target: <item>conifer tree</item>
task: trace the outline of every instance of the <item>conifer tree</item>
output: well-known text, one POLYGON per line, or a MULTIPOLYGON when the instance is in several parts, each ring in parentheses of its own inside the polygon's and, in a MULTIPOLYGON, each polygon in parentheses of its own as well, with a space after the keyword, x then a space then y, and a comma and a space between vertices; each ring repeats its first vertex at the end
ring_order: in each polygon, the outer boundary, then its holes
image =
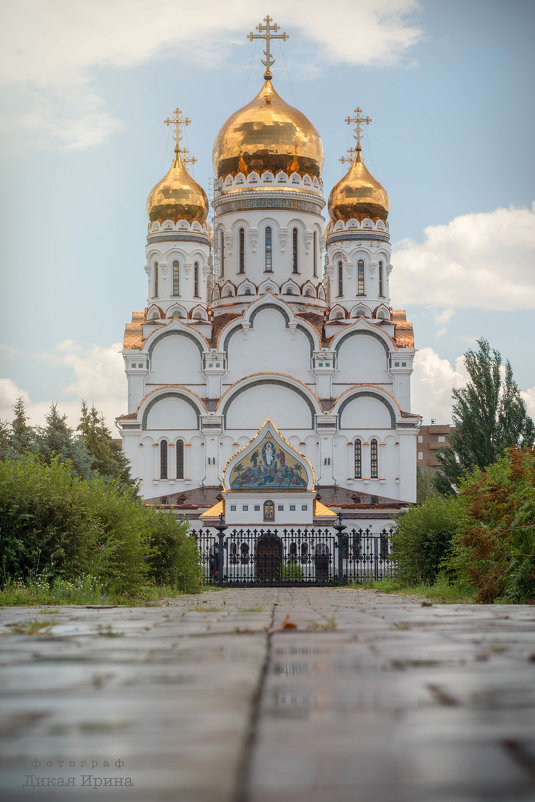
POLYGON ((26 453, 31 449, 35 436, 35 431, 27 424, 28 418, 22 396, 18 396, 14 406, 14 418, 11 425, 10 442, 10 450, 13 455, 20 455, 26 453))
POLYGON ((8 421, 0 420, 0 459, 6 458, 10 453, 10 446, 11 434, 10 425, 8 421))
POLYGON ((129 462, 119 444, 114 442, 110 431, 106 425, 103 415, 93 406, 89 409, 86 403, 82 401, 81 418, 77 429, 91 458, 91 468, 105 478, 117 480, 119 485, 135 487, 137 483, 131 478, 129 462))
POLYGON ((491 349, 487 340, 481 339, 477 341, 478 350, 468 350, 465 355, 465 363, 469 378, 467 385, 459 390, 453 390, 452 420, 454 429, 450 436, 448 445, 440 450, 437 455, 440 466, 435 476, 435 485, 440 492, 446 494, 454 493, 467 472, 476 466, 482 469, 495 463, 504 453, 506 449, 514 446, 531 447, 535 440, 535 424, 528 414, 508 361, 502 370, 502 358, 497 350, 491 349))
POLYGON ((56 404, 51 404, 49 412, 46 417, 46 426, 38 428, 35 440, 35 450, 38 456, 45 462, 49 464, 55 454, 61 462, 71 461, 74 473, 81 478, 88 479, 92 476, 91 463, 91 458, 82 438, 75 435, 73 430, 67 424, 66 415, 59 415, 56 404))

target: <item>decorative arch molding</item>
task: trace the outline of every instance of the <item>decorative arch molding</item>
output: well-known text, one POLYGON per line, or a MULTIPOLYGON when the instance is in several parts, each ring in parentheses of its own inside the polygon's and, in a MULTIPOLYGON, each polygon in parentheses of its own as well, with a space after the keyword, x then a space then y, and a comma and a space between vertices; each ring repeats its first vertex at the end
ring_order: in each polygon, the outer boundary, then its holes
POLYGON ((396 415, 391 400, 386 397, 379 392, 366 389, 349 389, 346 393, 344 398, 339 400, 335 405, 331 411, 334 415, 336 409, 336 414, 338 415, 339 427, 341 427, 343 410, 350 402, 360 397, 369 397, 379 401, 385 406, 390 415, 391 429, 396 429, 396 415))
POLYGON ((386 357, 389 358, 392 349, 393 351, 395 346, 391 346, 387 340, 385 335, 371 329, 361 320, 363 327, 359 328, 353 328, 338 335, 338 339, 331 346, 337 356, 342 343, 352 336, 365 335, 375 338, 381 344, 385 351, 386 357))
POLYGON ((286 294, 298 296, 301 294, 299 285, 293 279, 289 279, 281 285, 281 294, 286 294), (291 288, 292 289, 292 293, 288 293, 287 290, 291 288))
POLYGON ((256 315, 264 309, 274 309, 280 313, 284 320, 287 328, 295 327, 295 329, 302 332, 309 342, 311 357, 315 350, 319 350, 322 347, 317 334, 306 322, 297 320, 290 309, 286 304, 271 293, 271 290, 267 290, 266 295, 272 294, 271 299, 264 296, 249 306, 243 318, 230 322, 221 332, 218 344, 218 348, 228 354, 228 346, 230 339, 237 331, 241 331, 243 321, 253 326, 256 315))
POLYGON ((172 319, 176 317, 183 319, 187 319, 187 314, 186 310, 182 305, 178 304, 173 304, 168 308, 167 313, 167 318, 172 319))
POLYGON ((159 305, 155 304, 151 304, 147 311, 147 320, 164 319, 165 315, 162 309, 159 305), (158 313, 156 317, 154 314, 155 312, 158 313))
POLYGON ((306 402, 311 414, 311 428, 314 429, 315 425, 315 416, 321 414, 322 410, 318 400, 303 383, 284 374, 273 374, 269 375, 261 374, 255 374, 231 386, 221 398, 216 407, 216 412, 222 415, 225 426, 227 413, 230 406, 235 399, 244 392, 253 387, 265 385, 277 385, 290 390, 300 396, 306 402))
POLYGON ((150 357, 156 345, 164 338, 170 336, 183 336, 191 340, 197 347, 201 355, 207 350, 195 332, 176 327, 171 328, 167 327, 165 329, 155 332, 155 336, 151 338, 150 343, 146 352, 150 357))
MULTIPOLYGON (((242 296, 246 295, 249 296, 254 296, 257 292, 256 285, 252 283, 249 279, 244 279, 237 287, 236 296, 242 296)), ((222 292, 222 297, 225 297, 223 293, 222 292)))
POLYGON ((356 318, 361 317, 370 318, 372 317, 372 313, 369 307, 365 304, 359 303, 352 308, 350 314, 350 318, 356 318))
POLYGON ((150 410, 160 401, 167 398, 178 398, 189 404, 195 412, 197 424, 197 428, 200 429, 200 416, 208 412, 199 398, 193 395, 185 388, 177 385, 176 387, 157 388, 147 395, 141 402, 137 411, 138 418, 141 413, 141 430, 147 431, 147 421, 150 410))
POLYGON ((340 304, 336 304, 331 308, 329 315, 329 323, 337 320, 346 320, 346 311, 344 307, 340 304))

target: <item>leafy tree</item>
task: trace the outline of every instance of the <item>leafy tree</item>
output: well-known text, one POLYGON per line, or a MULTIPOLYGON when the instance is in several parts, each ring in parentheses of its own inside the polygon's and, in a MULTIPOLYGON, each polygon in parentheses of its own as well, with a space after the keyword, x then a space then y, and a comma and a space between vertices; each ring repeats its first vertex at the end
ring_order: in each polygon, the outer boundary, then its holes
POLYGON ((443 494, 455 493, 465 474, 474 467, 484 468, 496 462, 504 453, 507 448, 517 445, 531 447, 535 441, 535 424, 529 416, 512 373, 511 365, 507 361, 502 372, 502 358, 498 351, 490 349, 489 343, 484 338, 477 341, 478 350, 468 350, 465 355, 465 363, 469 376, 467 386, 453 392, 454 400, 452 418, 455 429, 450 436, 448 444, 437 453, 440 466, 435 476, 435 486, 443 494))
POLYGON ((430 471, 426 471, 421 468, 417 468, 417 503, 421 504, 429 498, 437 496, 438 492, 434 484, 434 474, 430 471))
POLYGON ((11 431, 10 424, 6 421, 0 419, 0 459, 4 458, 10 453, 11 431))
POLYGON ((81 418, 77 429, 91 458, 91 468, 104 478, 117 480, 120 486, 137 487, 137 482, 130 476, 130 464, 120 445, 114 442, 110 431, 105 423, 103 415, 98 413, 94 405, 89 409, 84 400, 81 409, 81 418))
POLYGON ((76 436, 73 430, 68 426, 65 415, 59 415, 56 404, 52 404, 46 418, 46 426, 39 428, 36 433, 34 446, 36 454, 49 465, 55 455, 62 462, 70 462, 76 475, 86 479, 91 477, 91 458, 82 438, 76 436))
POLYGON ((10 451, 18 455, 23 454, 31 450, 35 436, 35 431, 27 424, 28 418, 24 403, 23 398, 19 395, 14 406, 14 418, 11 425, 10 444, 10 451))
POLYGON ((487 603, 499 600, 511 603, 535 602, 535 448, 522 449, 515 447, 508 450, 507 454, 484 471, 476 467, 461 485, 460 496, 467 508, 468 523, 456 539, 448 564, 462 582, 469 583, 479 591, 475 601, 487 603))

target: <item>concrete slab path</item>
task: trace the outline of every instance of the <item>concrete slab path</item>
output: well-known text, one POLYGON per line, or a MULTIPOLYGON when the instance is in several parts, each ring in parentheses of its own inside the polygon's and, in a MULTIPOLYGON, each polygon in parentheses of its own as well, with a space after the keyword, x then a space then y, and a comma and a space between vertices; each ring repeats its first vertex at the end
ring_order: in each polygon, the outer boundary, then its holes
POLYGON ((144 608, 3 608, 0 613, 2 800, 91 800, 96 789, 102 797, 133 802, 361 802, 533 802, 535 798, 535 608, 527 606, 432 605, 422 600, 342 588, 248 588, 217 590, 170 600, 165 606, 144 608))

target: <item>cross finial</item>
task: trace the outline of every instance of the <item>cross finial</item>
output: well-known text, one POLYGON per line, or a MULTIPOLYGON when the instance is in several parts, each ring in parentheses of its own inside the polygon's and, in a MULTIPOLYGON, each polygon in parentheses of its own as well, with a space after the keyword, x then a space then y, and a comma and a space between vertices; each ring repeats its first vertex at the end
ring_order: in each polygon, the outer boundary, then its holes
POLYGON ((190 124, 190 119, 186 117, 181 119, 180 115, 182 114, 181 110, 177 107, 173 112, 174 117, 172 118, 169 117, 164 120, 164 124, 168 126, 173 125, 175 126, 175 152, 181 151, 180 145, 181 133, 180 126, 186 126, 190 124))
POLYGON ((181 151, 182 162, 186 165, 189 164, 194 164, 198 163, 196 157, 191 157, 187 154, 189 154, 189 150, 185 148, 184 147, 181 151))
POLYGON ((359 106, 354 111, 355 117, 351 117, 349 116, 345 118, 345 122, 349 125, 354 124, 355 126, 354 137, 357 142, 357 150, 361 149, 362 128, 362 124, 369 124, 373 121, 369 116, 365 117, 361 116, 363 111, 359 106))
POLYGON ((268 14, 264 19, 265 25, 261 23, 255 27, 259 31, 258 35, 252 32, 248 34, 247 38, 251 41, 255 39, 265 39, 266 47, 264 51, 265 59, 260 59, 266 68, 264 76, 265 80, 269 80, 273 77, 270 68, 276 60, 271 56, 270 43, 271 39, 281 39, 285 42, 290 36, 286 33, 278 34, 280 28, 278 24, 270 25, 274 21, 268 14))
POLYGON ((347 156, 343 156, 339 158, 340 163, 345 164, 351 164, 354 160, 356 149, 351 147, 350 146, 347 150, 347 156))

